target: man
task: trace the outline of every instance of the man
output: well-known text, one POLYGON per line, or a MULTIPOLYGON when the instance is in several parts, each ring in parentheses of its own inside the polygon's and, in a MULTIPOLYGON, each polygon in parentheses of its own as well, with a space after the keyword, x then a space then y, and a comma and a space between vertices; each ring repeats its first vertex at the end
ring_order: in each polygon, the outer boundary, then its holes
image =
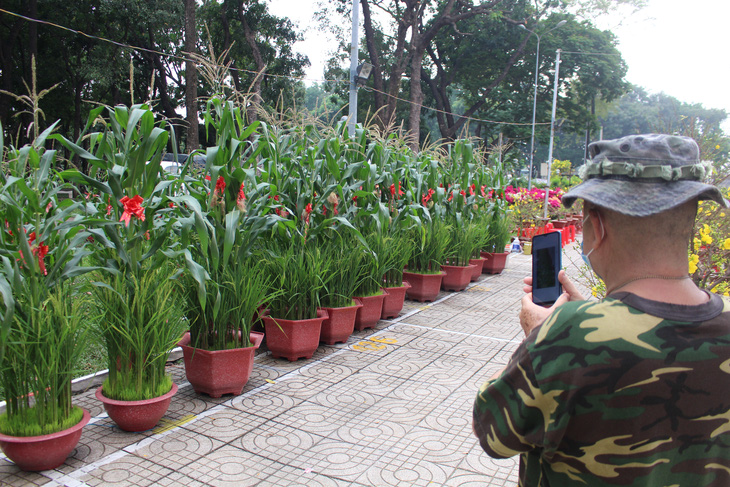
POLYGON ((730 486, 730 303, 696 287, 688 275, 688 249, 699 199, 710 199, 727 206, 719 190, 701 182, 705 174, 696 143, 690 138, 664 135, 641 135, 590 144, 591 162, 585 165, 583 183, 563 196, 563 204, 569 208, 578 197, 584 200, 583 254, 588 265, 604 280, 608 296, 600 302, 584 301, 562 270, 559 276, 566 292, 549 310, 531 303, 531 278, 526 279, 520 322, 527 336, 502 372, 483 384, 474 405, 474 430, 485 452, 499 458, 521 454, 519 479, 522 486, 730 486))

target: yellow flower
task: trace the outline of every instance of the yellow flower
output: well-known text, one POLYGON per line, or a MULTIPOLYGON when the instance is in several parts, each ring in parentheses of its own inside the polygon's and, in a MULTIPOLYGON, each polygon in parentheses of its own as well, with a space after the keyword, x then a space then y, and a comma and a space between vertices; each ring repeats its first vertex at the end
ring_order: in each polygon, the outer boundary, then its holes
POLYGON ((720 149, 720 145, 719 144, 715 146, 715 149, 718 150, 720 149))
POLYGON ((701 246, 701 241, 697 238, 696 237, 693 239, 694 247, 697 248, 701 246))
POLYGON ((699 256, 696 254, 692 254, 689 258, 689 274, 694 274, 697 270, 697 265, 699 262, 699 256))
POLYGON ((713 240, 712 237, 706 234, 704 235, 703 235, 701 239, 703 244, 704 243, 708 245, 711 244, 712 244, 713 240))
POLYGON ((722 212, 719 214, 721 215, 719 216, 724 218, 726 216, 724 212, 722 212))
POLYGON ((726 250, 730 250, 730 238, 726 238, 723 244, 723 249, 726 250))

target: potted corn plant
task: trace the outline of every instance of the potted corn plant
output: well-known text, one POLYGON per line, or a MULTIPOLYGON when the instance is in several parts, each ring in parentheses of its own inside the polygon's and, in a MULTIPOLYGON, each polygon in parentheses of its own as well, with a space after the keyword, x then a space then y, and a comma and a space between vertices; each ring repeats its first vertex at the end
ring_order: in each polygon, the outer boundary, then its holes
POLYGON ((365 254, 360 242, 350 233, 338 233, 333 239, 326 241, 323 247, 323 252, 327 257, 327 270, 324 274, 325 293, 321 299, 321 308, 325 310, 328 316, 322 323, 320 341, 330 345, 340 342, 346 342, 354 330, 357 312, 363 305, 354 295, 358 286, 358 280, 354 277, 365 254))
POLYGON ((384 238, 383 255, 384 262, 383 287, 386 294, 383 303, 381 314, 381 319, 391 319, 398 316, 403 307, 406 293, 411 286, 403 277, 404 269, 413 251, 413 243, 404 231, 394 231, 384 238))
POLYGON ((505 247, 510 240, 511 230, 511 225, 509 217, 506 210, 497 209, 496 204, 488 221, 488 237, 482 249, 481 256, 485 258, 482 273, 487 274, 499 274, 504 270, 509 253, 505 251, 505 247))
POLYGON ((170 257, 183 256, 185 261, 184 292, 189 330, 180 342, 184 356, 186 376, 196 392, 218 397, 224 394, 240 394, 248 381, 253 367, 255 352, 263 342, 264 334, 252 330, 259 306, 265 299, 269 290, 269 281, 262 266, 253 254, 259 236, 270 229, 275 221, 265 216, 268 205, 262 193, 266 191, 266 185, 258 185, 252 170, 255 149, 242 141, 256 134, 259 123, 244 126, 239 108, 222 97, 213 97, 208 102, 204 116, 206 129, 214 129, 217 139, 215 145, 206 149, 206 165, 203 175, 196 171, 189 157, 180 174, 185 188, 184 195, 171 198, 179 218, 178 232, 182 250, 168 253, 170 257))
POLYGON ((99 329, 107 350, 109 376, 95 393, 112 420, 122 429, 128 431, 143 431, 154 427, 165 413, 177 388, 165 368, 169 352, 181 338, 184 327, 181 305, 179 270, 164 254, 164 250, 174 245, 171 241, 171 229, 174 223, 168 197, 175 181, 166 179, 160 164, 169 136, 166 122, 155 122, 155 116, 147 105, 135 105, 131 107, 100 108, 92 110, 86 128, 75 143, 60 137, 66 147, 89 162, 91 169, 88 175, 73 169, 62 172, 63 177, 86 186, 98 194, 99 206, 87 204, 88 229, 93 239, 93 261, 101 268, 95 273, 92 291, 100 310, 99 329), (103 130, 86 134, 105 109, 107 113, 103 130))
POLYGON ((75 447, 90 416, 88 412, 73 404, 71 385, 78 356, 88 342, 88 327, 80 310, 87 296, 72 279, 90 269, 82 267, 87 235, 82 229, 84 223, 79 210, 80 205, 69 200, 59 200, 56 195, 63 186, 55 173, 56 151, 43 148, 48 136, 55 129, 55 124, 39 135, 32 144, 17 150, 12 147, 5 151, 0 127, 0 155, 6 168, 0 174, 0 180, 3 190, 0 206, 4 219, 4 227, 0 232, 0 340, 0 386, 7 409, 0 416, 0 446, 7 457, 23 470, 32 471, 53 469, 62 464, 75 447))
POLYGON ((435 300, 438 295, 445 272, 441 271, 441 266, 444 261, 446 249, 450 239, 450 230, 448 226, 439 220, 431 220, 410 232, 414 244, 414 251, 408 263, 408 268, 402 275, 411 285, 406 294, 408 298, 422 302, 435 300))
POLYGON ((272 289, 279 292, 268 300, 270 313, 263 317, 267 337, 266 341, 267 347, 275 358, 282 357, 294 362, 300 358, 310 358, 319 346, 322 323, 328 316, 325 310, 320 309, 320 300, 324 290, 323 274, 326 268, 325 260, 316 245, 307 246, 299 239, 290 242, 274 241, 265 252, 269 273, 272 278, 272 289))
POLYGON ((451 233, 451 237, 446 254, 446 264, 441 266, 445 273, 441 286, 443 290, 450 291, 462 291, 471 281, 472 275, 476 265, 469 262, 475 248, 480 248, 483 234, 481 228, 471 222, 455 219, 453 226, 455 230, 451 233))

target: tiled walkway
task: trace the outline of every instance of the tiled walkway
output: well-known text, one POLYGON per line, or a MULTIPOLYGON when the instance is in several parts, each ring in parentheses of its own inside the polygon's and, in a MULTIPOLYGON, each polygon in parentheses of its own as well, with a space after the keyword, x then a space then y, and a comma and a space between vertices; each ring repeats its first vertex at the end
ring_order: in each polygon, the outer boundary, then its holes
POLYGON ((0 485, 102 485, 137 486, 156 485, 305 486, 384 485, 515 486, 518 459, 493 460, 481 451, 471 431, 471 410, 478 386, 505 364, 523 337, 517 318, 523 277, 529 273, 530 257, 514 254, 502 275, 483 277, 462 293, 442 293, 437 301, 428 305, 409 301, 398 319, 379 322, 375 330, 357 331, 345 345, 321 346, 311 360, 288 361, 273 358, 264 351, 256 356, 252 377, 241 396, 216 399, 196 394, 186 380, 181 360, 169 367, 179 389, 162 424, 153 430, 138 434, 124 432, 116 428, 90 390, 76 397, 76 403, 92 412, 92 421, 84 430, 79 445, 64 465, 53 471, 24 474, 0 454, 0 485))

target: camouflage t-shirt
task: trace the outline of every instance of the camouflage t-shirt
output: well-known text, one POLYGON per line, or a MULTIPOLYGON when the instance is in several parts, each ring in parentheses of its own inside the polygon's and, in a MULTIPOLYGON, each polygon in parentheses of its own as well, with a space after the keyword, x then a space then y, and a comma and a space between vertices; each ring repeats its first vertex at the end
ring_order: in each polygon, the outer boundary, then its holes
POLYGON ((505 458, 520 454, 520 486, 531 486, 730 486, 730 304, 714 294, 706 305, 684 306, 650 301, 629 293, 618 293, 600 302, 570 302, 559 308, 519 346, 501 377, 484 383, 474 405, 474 428, 483 449, 492 457, 505 458))

